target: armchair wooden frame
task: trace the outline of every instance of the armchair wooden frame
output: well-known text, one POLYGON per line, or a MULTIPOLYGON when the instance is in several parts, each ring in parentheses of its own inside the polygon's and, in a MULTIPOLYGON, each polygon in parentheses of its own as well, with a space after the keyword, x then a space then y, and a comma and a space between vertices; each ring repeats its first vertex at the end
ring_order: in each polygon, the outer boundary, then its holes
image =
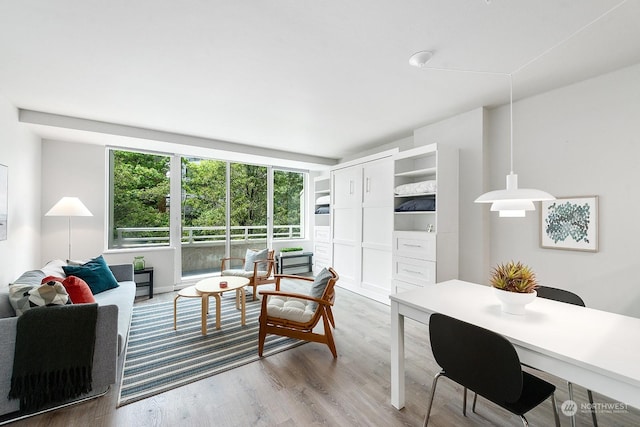
MULTIPOLYGON (((273 275, 275 271, 275 250, 268 250, 267 260, 254 261, 253 274, 251 277, 246 277, 250 280, 247 286, 252 287, 253 296, 253 300, 257 300, 257 286, 267 284, 276 283, 276 279, 273 275), (267 265, 266 274, 259 274, 265 271, 259 271, 259 264, 266 262, 267 265)), ((224 272, 226 263, 232 260, 241 260, 244 266, 245 258, 235 257, 226 257, 221 260, 221 272, 224 272)))
POLYGON ((338 358, 331 327, 335 328, 335 323, 331 307, 333 306, 335 299, 335 284, 339 277, 333 268, 328 269, 333 277, 329 279, 323 295, 319 298, 297 293, 280 291, 280 280, 285 278, 310 282, 315 280, 311 277, 306 277, 291 275, 275 275, 276 281, 276 291, 261 291, 262 299, 261 313, 259 320, 259 356, 263 355, 264 343, 267 334, 280 335, 302 340, 327 344, 334 358, 338 358), (315 302, 319 305, 309 321, 303 323, 267 315, 267 302, 270 296, 277 296, 290 297, 311 302, 315 302), (321 334, 312 331, 322 318, 325 333, 321 334))

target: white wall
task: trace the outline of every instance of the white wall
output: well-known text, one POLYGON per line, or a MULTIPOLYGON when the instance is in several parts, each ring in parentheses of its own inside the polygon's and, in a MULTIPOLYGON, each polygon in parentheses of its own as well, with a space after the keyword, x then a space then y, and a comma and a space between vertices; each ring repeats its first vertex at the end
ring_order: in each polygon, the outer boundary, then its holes
POLYGON ((43 167, 42 184, 42 261, 46 262, 53 259, 66 259, 68 255, 68 217, 48 217, 44 215, 62 196, 77 196, 92 213, 93 217, 79 217, 71 218, 71 240, 72 248, 71 259, 86 259, 102 254, 104 247, 105 205, 104 200, 105 179, 104 175, 105 165, 104 147, 94 145, 51 141, 45 140, 42 144, 43 167))
POLYGON ((8 233, 7 240, 0 241, 0 287, 6 286, 26 270, 40 268, 40 242, 39 238, 41 222, 40 197, 41 154, 40 147, 40 138, 36 136, 23 125, 18 122, 18 110, 0 95, 0 164, 8 166, 8 233))
MULTIPOLYGON (((132 263, 134 255, 144 255, 147 266, 154 266, 154 292, 172 291, 174 284, 174 250, 169 248, 155 249, 142 251, 134 250, 130 251, 108 252, 105 231, 107 225, 106 212, 106 153, 104 147, 96 145, 54 141, 47 140, 42 143, 43 172, 42 181, 42 215, 63 196, 78 196, 92 213, 93 217, 80 217, 72 218, 72 259, 88 259, 104 253, 108 263, 132 263)), ((54 259, 66 259, 68 252, 68 219, 63 217, 42 217, 42 263, 54 259)))
MULTIPOLYGON (((640 285, 638 245, 640 230, 638 225, 640 172, 640 65, 631 67, 514 103, 514 168, 519 177, 520 187, 531 187, 548 191, 557 197, 599 195, 599 251, 595 253, 543 249, 539 247, 540 219, 539 207, 524 219, 499 219, 493 213, 491 220, 491 265, 514 259, 530 265, 536 272, 542 284, 559 287, 578 293, 589 307, 640 317, 640 285)), ((491 189, 504 188, 509 167, 508 150, 508 110, 507 106, 490 111, 491 189)))
POLYGON ((485 140, 484 134, 485 124, 485 110, 481 108, 414 130, 414 145, 419 146, 436 143, 459 148, 459 256, 458 277, 463 280, 483 283, 488 276, 488 256, 489 242, 488 213, 472 201, 484 192, 485 180, 484 176, 485 140))

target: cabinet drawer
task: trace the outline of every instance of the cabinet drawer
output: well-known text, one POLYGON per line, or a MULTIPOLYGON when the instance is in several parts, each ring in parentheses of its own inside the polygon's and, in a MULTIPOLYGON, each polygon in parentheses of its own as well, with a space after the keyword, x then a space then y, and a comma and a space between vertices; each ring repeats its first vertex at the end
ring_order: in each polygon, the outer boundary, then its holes
POLYGON ((314 240, 317 241, 329 242, 330 238, 330 227, 316 226, 314 229, 314 240))
POLYGON ((425 285, 434 284, 436 281, 436 263, 432 261, 428 261, 404 257, 394 257, 393 262, 393 277, 396 279, 418 285, 425 285))
POLYGON ((394 247, 396 254, 400 256, 431 261, 436 261, 436 235, 432 233, 397 233, 394 237, 394 247))
POLYGON ((331 256, 331 245, 328 243, 314 243, 314 258, 319 261, 330 262, 331 256))
POLYGON ((393 286, 392 292, 399 293, 415 290, 423 288, 423 286, 411 283, 398 280, 393 280, 392 283, 392 288, 393 286))

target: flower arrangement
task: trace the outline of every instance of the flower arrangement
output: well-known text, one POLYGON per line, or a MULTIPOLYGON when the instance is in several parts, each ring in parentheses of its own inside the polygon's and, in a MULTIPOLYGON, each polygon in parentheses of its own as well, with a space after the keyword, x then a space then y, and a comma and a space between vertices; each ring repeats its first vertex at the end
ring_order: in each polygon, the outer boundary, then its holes
POLYGON ((521 293, 532 293, 537 287, 538 283, 534 272, 527 266, 519 262, 512 261, 494 267, 490 280, 491 285, 495 288, 510 292, 521 293))

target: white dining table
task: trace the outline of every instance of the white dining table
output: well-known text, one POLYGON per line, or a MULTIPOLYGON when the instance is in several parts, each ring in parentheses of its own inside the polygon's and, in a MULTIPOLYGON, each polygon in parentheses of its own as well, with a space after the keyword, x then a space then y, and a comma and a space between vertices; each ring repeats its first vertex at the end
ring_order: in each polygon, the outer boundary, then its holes
POLYGON ((499 302, 489 286, 457 280, 450 280, 416 290, 391 295, 391 403, 397 409, 403 408, 405 403, 404 338, 404 317, 428 324, 431 313, 441 313, 501 334, 513 344, 522 363, 602 394, 621 403, 640 408, 640 319, 633 317, 577 306, 541 298, 537 298, 527 306, 524 316, 503 313, 499 302))

